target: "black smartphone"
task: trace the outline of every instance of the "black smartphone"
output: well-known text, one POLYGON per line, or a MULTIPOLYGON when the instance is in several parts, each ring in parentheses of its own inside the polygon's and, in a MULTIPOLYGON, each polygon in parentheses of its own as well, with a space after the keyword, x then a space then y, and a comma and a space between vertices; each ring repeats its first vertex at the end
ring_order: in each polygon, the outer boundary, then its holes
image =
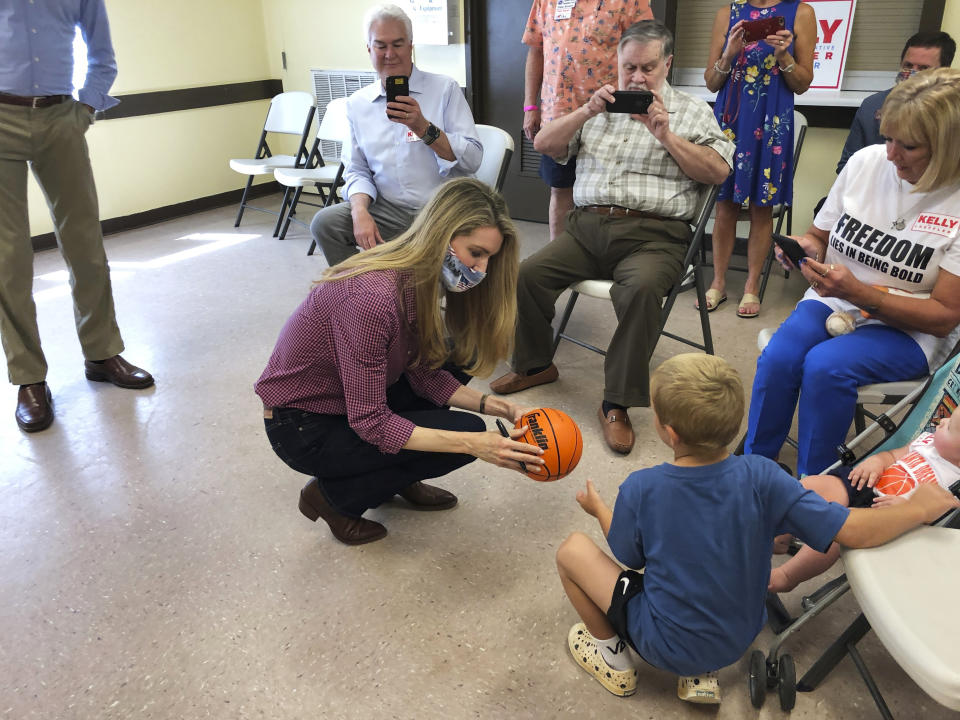
POLYGON ((791 261, 795 267, 799 269, 804 258, 809 258, 806 252, 798 242, 792 238, 782 235, 776 233, 772 233, 772 239, 791 261))
POLYGON ((616 91, 613 93, 615 100, 614 102, 607 101, 606 111, 613 113, 646 114, 650 105, 654 99, 653 93, 647 90, 640 90, 638 91, 616 91))
POLYGON ((773 35, 780 30, 786 29, 783 16, 775 16, 773 17, 744 22, 743 27, 744 33, 744 43, 748 44, 762 40, 771 35, 773 35))
POLYGON ((385 86, 387 102, 394 102, 398 96, 409 96, 409 83, 408 76, 397 75, 399 76, 387 76, 385 86))

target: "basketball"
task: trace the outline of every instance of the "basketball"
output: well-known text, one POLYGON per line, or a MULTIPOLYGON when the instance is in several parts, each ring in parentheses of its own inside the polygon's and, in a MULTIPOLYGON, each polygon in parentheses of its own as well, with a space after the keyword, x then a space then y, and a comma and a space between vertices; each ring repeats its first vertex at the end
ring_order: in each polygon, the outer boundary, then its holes
POLYGON ((886 469, 876 483, 874 489, 878 494, 890 496, 895 496, 904 495, 913 490, 915 486, 915 482, 912 476, 907 473, 904 468, 898 465, 892 465, 886 469))
POLYGON ((544 449, 542 457, 544 465, 535 469, 529 468, 526 474, 533 480, 545 482, 558 480, 573 471, 580 459, 583 447, 582 433, 576 423, 564 412, 551 408, 537 408, 522 416, 515 426, 517 428, 528 426, 528 430, 519 440, 544 449))

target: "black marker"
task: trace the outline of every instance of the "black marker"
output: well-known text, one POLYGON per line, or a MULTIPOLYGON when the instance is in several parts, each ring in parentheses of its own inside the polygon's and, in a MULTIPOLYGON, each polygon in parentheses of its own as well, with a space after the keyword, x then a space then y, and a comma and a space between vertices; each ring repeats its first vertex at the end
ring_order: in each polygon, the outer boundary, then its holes
MULTIPOLYGON (((496 424, 501 434, 506 438, 510 438, 510 434, 500 418, 496 419, 496 424)), ((518 461, 523 471, 526 473, 527 469, 525 463, 521 461, 518 461)))

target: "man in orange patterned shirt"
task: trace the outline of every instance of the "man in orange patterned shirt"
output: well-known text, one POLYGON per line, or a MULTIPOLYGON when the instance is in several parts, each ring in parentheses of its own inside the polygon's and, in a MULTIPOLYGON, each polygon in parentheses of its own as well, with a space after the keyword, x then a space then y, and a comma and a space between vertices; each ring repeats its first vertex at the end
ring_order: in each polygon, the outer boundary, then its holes
MULTIPOLYGON (((617 45, 624 29, 641 20, 654 19, 648 0, 534 0, 522 40, 529 47, 525 71, 524 114, 523 129, 527 138, 532 142, 542 123, 549 122, 582 106, 598 88, 605 84, 617 85, 617 45), (541 105, 536 102, 539 92, 541 105)), ((551 241, 564 229, 565 217, 573 207, 573 188, 576 166, 575 157, 565 166, 559 165, 546 155, 541 158, 540 175, 551 188, 549 216, 551 241)))

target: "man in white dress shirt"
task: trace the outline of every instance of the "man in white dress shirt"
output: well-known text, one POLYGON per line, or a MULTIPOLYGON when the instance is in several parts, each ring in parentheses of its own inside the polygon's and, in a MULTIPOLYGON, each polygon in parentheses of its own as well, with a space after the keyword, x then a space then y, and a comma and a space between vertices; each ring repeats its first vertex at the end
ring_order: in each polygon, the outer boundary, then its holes
POLYGON ((396 5, 380 5, 370 9, 365 18, 366 47, 381 81, 359 90, 348 98, 347 113, 351 131, 350 143, 343 146, 345 202, 318 211, 311 224, 311 231, 331 267, 358 252, 389 240, 406 230, 437 187, 448 179, 473 175, 480 166, 483 151, 469 107, 458 84, 451 77, 420 71, 412 62, 412 25, 409 17, 396 5), (400 95, 395 102, 386 103, 386 78, 400 75, 409 77, 409 96, 400 95))

